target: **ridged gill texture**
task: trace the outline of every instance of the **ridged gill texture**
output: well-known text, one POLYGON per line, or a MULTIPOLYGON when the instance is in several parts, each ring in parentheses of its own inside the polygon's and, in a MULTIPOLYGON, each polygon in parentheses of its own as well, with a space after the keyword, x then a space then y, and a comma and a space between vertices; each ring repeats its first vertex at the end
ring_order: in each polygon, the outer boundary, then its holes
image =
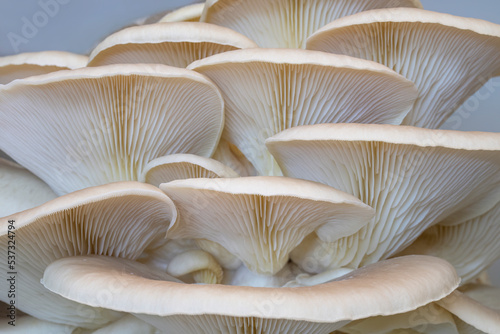
POLYGON ((467 142, 460 132, 441 132, 433 130, 385 125, 328 125, 324 124, 288 130, 288 141, 285 132, 271 139, 267 144, 286 176, 311 180, 325 184, 353 195, 376 210, 375 218, 357 233, 334 243, 322 243, 312 234, 292 254, 292 259, 313 272, 320 272, 325 269, 347 266, 353 268, 375 262, 395 254, 408 246, 429 227, 451 216, 456 216, 463 220, 477 216, 490 209, 500 186, 500 149, 495 134, 485 136, 470 134, 470 142, 475 140, 477 149, 460 149, 454 145, 461 141, 467 142), (422 142, 422 146, 401 143, 399 138, 416 138, 421 133, 420 137, 429 139, 429 143, 422 142), (449 138, 441 143, 432 143, 433 138, 449 138), (308 133, 317 138, 307 140, 308 133), (377 140, 369 139, 378 136, 377 140))
POLYGON ((228 27, 254 40, 260 47, 269 48, 305 48, 306 38, 326 24, 340 17, 376 8, 399 7, 422 7, 419 0, 401 0, 397 1, 387 0, 379 0, 375 1, 367 0, 269 0, 246 1, 230 0, 212 0, 207 3, 201 18, 202 21, 228 27))
POLYGON ((0 147, 18 162, 38 176, 60 195, 84 188, 116 181, 138 180, 148 162, 158 157, 175 153, 190 153, 208 157, 215 149, 223 126, 223 102, 216 87, 197 73, 160 65, 132 65, 128 64, 58 72, 51 74, 17 81, 0 89, 0 147))
POLYGON ((210 77, 221 90, 226 104, 225 112, 226 120, 223 138, 236 146, 256 168, 260 175, 280 175, 280 171, 264 144, 265 139, 286 129, 301 125, 324 123, 382 123, 399 124, 413 104, 416 94, 413 84, 385 68, 372 67, 373 63, 355 60, 349 57, 336 56, 302 50, 256 50, 248 49, 218 55, 193 63, 188 67, 210 77))
MULTIPOLYGON (((161 246, 170 220, 176 218, 172 202, 160 191, 152 186, 133 182, 124 182, 103 186, 90 188, 58 198, 43 205, 2 219, 0 223, 0 243, 7 246, 9 240, 15 240, 15 257, 16 285, 18 289, 16 296, 16 308, 38 318, 59 323, 90 328, 97 328, 121 315, 108 310, 94 309, 67 300, 44 289, 40 282, 46 267, 57 259, 70 256, 95 254, 134 259, 138 258, 144 251, 161 246), (14 220, 15 232, 14 239, 8 237, 13 235, 8 232, 8 220, 14 220)), ((7 252, 1 252, 0 290, 9 291, 9 274, 10 270, 7 266, 7 252)), ((8 294, 2 294, 0 298, 5 301, 8 294)), ((110 282, 111 287, 118 282, 110 282)))
POLYGON ((337 20, 309 38, 307 45, 308 49, 348 55, 378 62, 396 71, 415 83, 419 91, 419 96, 413 108, 405 119, 403 124, 429 128, 439 128, 460 106, 492 77, 500 73, 500 25, 478 20, 468 22, 469 19, 415 9, 390 9, 358 14, 346 20, 337 20), (489 33, 480 32, 483 25, 489 33))

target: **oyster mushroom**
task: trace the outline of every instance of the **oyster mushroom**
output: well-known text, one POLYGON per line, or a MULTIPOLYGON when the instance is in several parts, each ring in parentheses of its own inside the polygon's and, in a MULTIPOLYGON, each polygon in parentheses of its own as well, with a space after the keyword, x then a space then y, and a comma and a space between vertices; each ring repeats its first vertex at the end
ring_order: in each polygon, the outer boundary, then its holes
POLYGON ((59 195, 88 187, 119 181, 137 181, 149 161, 162 156, 177 153, 189 153, 207 157, 211 156, 215 150, 223 128, 223 100, 216 86, 203 76, 195 72, 163 65, 133 64, 121 64, 64 71, 18 80, 0 88, 0 148, 44 181, 59 195))
POLYGON ((219 244, 242 261, 251 270, 260 274, 272 275, 282 269, 288 261, 290 251, 300 243, 305 236, 316 231, 322 240, 333 241, 356 232, 370 220, 373 215, 373 210, 352 196, 320 184, 307 181, 281 177, 242 177, 238 178, 193 179, 178 180, 160 185, 160 189, 164 191, 174 202, 179 211, 180 221, 168 229, 167 237, 173 239, 206 239, 219 244))
MULTIPOLYGON (((0 245, 11 245, 15 241, 15 264, 8 260, 8 252, 0 252, 0 291, 9 291, 11 283, 18 288, 15 300, 17 309, 43 320, 78 327, 94 329, 119 318, 122 314, 102 309, 93 309, 67 300, 47 290, 40 284, 40 280, 47 265, 59 258, 80 255, 98 254, 131 259, 138 259, 142 253, 162 246, 165 242, 164 237, 170 223, 176 222, 177 212, 171 200, 156 187, 138 182, 120 182, 101 186, 88 188, 59 197, 38 207, 14 214, 0 220, 0 245), (15 226, 14 230, 8 226, 15 226)), ((8 295, 1 293, 0 300, 7 301, 8 295)))
POLYGON ((355 271, 349 275, 329 283, 303 288, 260 288, 207 284, 202 285, 171 282, 160 277, 163 273, 133 261, 101 256, 87 257, 71 257, 58 260, 46 268, 42 282, 47 289, 73 301, 96 307, 131 313, 163 331, 170 333, 200 334, 227 333, 306 333, 327 334, 341 327, 350 321, 377 315, 389 315, 409 311, 445 297, 457 287, 459 282, 453 267, 441 259, 422 256, 411 256, 383 261, 355 271), (121 282, 119 289, 109 289, 110 280, 121 282), (109 298, 99 298, 100 291, 111 291, 109 298))
POLYGON ((399 124, 413 104, 417 94, 413 84, 391 70, 378 64, 354 58, 304 50, 264 49, 245 49, 218 54, 192 63, 188 67, 209 77, 221 89, 225 102, 225 114, 226 120, 223 138, 237 147, 253 165, 260 175, 280 175, 281 172, 264 145, 265 139, 283 130, 300 125, 323 123, 355 122, 360 123, 384 123, 399 124))
POLYGON ((413 8, 395 8, 391 9, 379 9, 353 15, 332 22, 308 38, 307 49, 343 54, 379 62, 396 71, 415 83, 420 95, 402 124, 431 128, 439 128, 465 100, 471 96, 492 77, 500 75, 500 25, 477 19, 467 18, 413 8))
POLYGON ((376 210, 375 218, 357 233, 333 243, 325 243, 314 235, 309 236, 292 254, 292 260, 298 263, 308 271, 317 272, 346 266, 353 268, 393 256, 407 247, 430 226, 445 222, 450 225, 462 223, 486 213, 497 203, 500 186, 500 133, 468 132, 425 129, 405 126, 362 124, 320 124, 289 129, 267 140, 267 146, 278 162, 286 176, 305 179, 326 184, 353 195, 376 210))
POLYGON ((139 181, 148 183, 157 186, 164 183, 179 179, 196 178, 234 177, 240 176, 230 168, 215 160, 190 154, 174 154, 155 159, 149 162, 145 167, 143 173, 139 179, 139 181))

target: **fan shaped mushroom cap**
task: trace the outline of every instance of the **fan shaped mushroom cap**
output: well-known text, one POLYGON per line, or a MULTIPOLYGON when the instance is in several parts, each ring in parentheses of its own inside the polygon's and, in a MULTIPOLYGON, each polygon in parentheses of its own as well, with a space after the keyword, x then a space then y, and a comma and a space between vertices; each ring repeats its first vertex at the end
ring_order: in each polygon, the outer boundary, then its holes
POLYGON ((148 162, 158 157, 175 153, 189 153, 208 157, 214 152, 223 128, 223 100, 217 87, 203 76, 195 72, 163 65, 123 64, 56 72, 15 81, 0 88, 0 148, 21 164, 43 180, 59 195, 87 187, 116 181, 137 180, 148 162))
MULTIPOLYGON (((136 182, 120 182, 86 189, 59 197, 38 207, 6 217, 0 221, 0 244, 6 245, 15 232, 16 257, 15 270, 8 267, 7 252, 0 252, 0 291, 8 291, 10 286, 10 272, 15 271, 16 286, 20 289, 16 295, 16 307, 29 314, 44 320, 86 328, 96 328, 122 315, 100 309, 92 309, 69 301, 49 292, 40 285, 40 280, 47 265, 59 258, 70 256, 96 254, 135 259, 145 251, 159 247, 165 242, 164 237, 170 223, 176 222, 177 212, 171 200, 156 187, 136 182), (11 219, 16 230, 9 228, 11 219)), ((8 294, 1 294, 0 299, 5 301, 8 294)))
POLYGON ((500 257, 500 201, 489 211, 479 216, 456 225, 436 225, 428 229, 411 245, 400 254, 415 254, 430 255, 443 258, 452 264, 461 278, 462 284, 466 284, 486 269, 500 257))
POLYGON ((281 177, 239 177, 241 178, 195 179, 179 180, 161 184, 160 188, 173 200, 179 211, 180 219, 179 223, 170 227, 167 234, 168 238, 178 239, 182 238, 207 239, 218 243, 230 252, 242 260, 249 269, 261 274, 275 274, 287 263, 289 252, 302 241, 305 236, 317 230, 318 235, 324 240, 332 241, 356 232, 370 220, 373 215, 373 210, 352 196, 318 183, 281 177))
POLYGON ((246 37, 230 29, 206 23, 179 22, 175 23, 160 23, 126 28, 109 36, 92 51, 88 66, 98 66, 122 63, 151 63, 162 64, 179 67, 185 67, 193 61, 223 52, 245 48, 253 48, 258 46, 246 37))
POLYGON ((413 108, 402 124, 433 128, 438 128, 466 99, 472 95, 493 76, 500 75, 500 25, 477 19, 466 18, 412 8, 395 8, 389 10, 380 9, 354 15, 336 20, 318 31, 308 39, 307 48, 310 49, 348 55, 379 62, 396 71, 415 83, 419 91, 419 96, 413 108))
POLYGON ((276 49, 247 49, 228 52, 212 56, 192 63, 188 68, 193 69, 211 78, 221 90, 226 104, 225 114, 227 123, 222 137, 232 143, 245 155, 261 175, 280 175, 279 169, 264 145, 264 139, 291 127, 308 124, 339 122, 376 123, 400 124, 417 96, 417 91, 412 83, 384 66, 354 58, 304 50, 276 49))
POLYGON ((323 124, 289 129, 267 140, 267 146, 278 162, 286 176, 305 179, 326 184, 353 195, 376 210, 375 218, 357 233, 334 243, 323 243, 313 236, 308 238, 292 254, 292 260, 308 266, 311 271, 319 272, 327 268, 342 266, 354 267, 374 262, 394 255, 408 246, 429 227, 454 216, 453 224, 459 224, 487 212, 497 203, 500 184, 500 133, 492 133, 433 130, 404 126, 361 124, 323 124))
POLYGON ((81 68, 86 66, 88 60, 87 56, 80 55, 61 51, 43 51, 41 52, 23 53, 10 56, 0 57, 0 84, 5 84, 17 79, 44 74, 60 70, 81 68))
POLYGON ((46 288, 64 297, 87 305, 132 313, 162 330, 171 333, 287 333, 329 333, 350 321, 378 315, 388 315, 410 311, 446 296, 458 286, 459 281, 452 266, 440 259, 422 256, 411 256, 383 261, 357 270, 335 281, 306 288, 257 288, 208 284, 204 285, 186 284, 158 280, 154 270, 136 262, 113 258, 93 256, 60 259, 47 267, 42 281, 46 288), (99 293, 107 289, 110 279, 122 282, 121 290, 114 289, 109 298, 98 298, 99 293))
POLYGON ((202 14, 205 3, 198 3, 196 4, 188 5, 180 8, 171 12, 167 14, 159 20, 160 24, 162 22, 198 22, 202 14))
POLYGON ((294 1, 282 0, 255 0, 251 1, 231 0, 207 0, 201 19, 202 21, 228 27, 245 35, 258 43, 260 47, 269 48, 304 48, 307 37, 324 25, 340 17, 375 8, 398 7, 422 7, 420 0, 401 0, 397 1, 387 0, 379 0, 375 1, 369 0, 298 0, 294 1))
POLYGON ((139 181, 148 183, 157 186, 164 183, 179 179, 196 178, 236 177, 240 176, 234 170, 215 160, 190 154, 175 154, 157 158, 149 162, 144 168, 143 174, 139 179, 139 181))
POLYGON ((23 167, 7 160, 0 158, 0 217, 2 217, 34 207, 42 204, 57 197, 50 187, 23 167))

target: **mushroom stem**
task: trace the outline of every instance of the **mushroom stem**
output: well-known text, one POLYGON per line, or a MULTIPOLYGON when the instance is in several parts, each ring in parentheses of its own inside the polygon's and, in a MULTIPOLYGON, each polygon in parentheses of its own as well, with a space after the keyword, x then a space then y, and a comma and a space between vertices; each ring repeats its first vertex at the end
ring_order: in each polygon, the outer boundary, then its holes
POLYGON ((243 262, 218 243, 205 239, 196 239, 195 241, 196 245, 206 252, 212 255, 217 261, 224 269, 235 270, 240 267, 243 262))
POLYGON ((355 269, 342 267, 343 268, 337 268, 325 271, 321 273, 314 275, 307 274, 305 273, 297 275, 295 279, 288 282, 283 286, 287 287, 291 287, 312 286, 325 283, 348 274, 355 269))
POLYGON ((221 283, 223 276, 223 270, 217 261, 208 253, 201 250, 192 250, 178 255, 172 259, 167 268, 167 273, 175 277, 179 277, 185 275, 192 274, 193 278, 196 283, 211 284, 217 284, 221 283))
POLYGON ((438 305, 444 308, 465 322, 479 330, 488 333, 500 333, 500 312, 490 308, 478 302, 466 295, 458 291, 454 291, 453 293, 437 302, 438 305))

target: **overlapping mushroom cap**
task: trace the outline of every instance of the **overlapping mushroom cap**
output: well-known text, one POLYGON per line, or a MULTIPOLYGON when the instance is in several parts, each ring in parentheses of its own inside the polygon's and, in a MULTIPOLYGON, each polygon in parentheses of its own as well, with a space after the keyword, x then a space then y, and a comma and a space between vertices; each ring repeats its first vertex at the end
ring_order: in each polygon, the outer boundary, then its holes
POLYGON ((391 70, 376 63, 354 58, 304 50, 266 49, 248 49, 228 52, 212 56, 195 62, 187 66, 211 78, 221 90, 226 104, 225 114, 226 120, 223 138, 237 147, 254 166, 260 175, 280 175, 280 171, 270 154, 266 150, 264 142, 266 138, 291 127, 310 124, 338 122, 383 123, 400 124, 416 98, 417 92, 413 84, 391 70))
MULTIPOLYGON (((18 289, 15 301, 18 309, 38 318, 54 322, 87 328, 96 328, 123 315, 100 309, 92 309, 67 300, 48 291, 40 284, 40 280, 47 265, 62 257, 95 254, 132 259, 136 259, 145 251, 159 247, 165 242, 164 237, 170 223, 175 223, 177 212, 171 200, 156 187, 136 182, 121 182, 102 186, 89 188, 57 198, 38 207, 3 218, 0 222, 0 244, 5 245, 14 237, 15 243, 15 264, 7 260, 7 252, 0 252, 0 291, 8 291, 11 283, 10 278, 14 275, 14 282, 18 289), (15 229, 10 228, 11 224, 15 229)), ((7 302, 8 294, 0 294, 0 299, 7 302)))
POLYGON ((324 183, 353 195, 376 210, 376 215, 372 222, 354 235, 332 243, 324 243, 312 235, 292 253, 292 258, 316 273, 326 268, 347 266, 353 268, 391 256, 405 248, 430 226, 445 221, 451 224, 459 224, 489 211, 498 201, 497 195, 500 187, 500 134, 492 133, 433 130, 402 126, 363 124, 324 124, 290 129, 267 140, 267 146, 277 160, 286 176, 301 178, 324 183))
POLYGON ((148 162, 158 157, 175 153, 189 153, 208 157, 214 152, 223 128, 223 100, 216 86, 203 76, 195 72, 163 65, 123 64, 58 72, 16 81, 0 88, 0 148, 22 165, 46 182, 59 195, 87 187, 116 181, 137 180, 148 162))
POLYGON ((422 7, 420 0, 379 0, 375 1, 369 0, 262 0, 245 1, 237 0, 207 0, 201 17, 201 21, 228 27, 245 35, 258 43, 260 47, 271 48, 304 48, 307 37, 324 25, 340 17, 375 8, 410 7, 422 7))
POLYGON ((466 18, 412 8, 395 8, 374 10, 339 19, 327 25, 309 38, 307 44, 308 49, 317 50, 348 55, 379 62, 396 71, 415 83, 419 91, 419 96, 413 108, 405 119, 403 124, 432 128, 439 128, 463 102, 477 91, 491 77, 500 75, 500 25, 477 19, 466 18))
POLYGON ((174 154, 158 158, 149 162, 144 168, 143 174, 140 176, 139 181, 158 186, 162 183, 164 183, 179 179, 198 178, 209 178, 222 177, 226 178, 239 176, 235 171, 216 160, 195 155, 189 154, 174 154))
POLYGON ((92 51, 88 66, 98 66, 123 63, 149 63, 162 64, 179 67, 185 67, 193 61, 223 52, 245 48, 253 48, 258 46, 246 37, 230 29, 211 24, 201 23, 177 22, 179 23, 162 23, 131 27, 122 30, 109 36, 92 51))
POLYGON ((160 188, 173 200, 179 210, 180 222, 170 227, 166 237, 174 239, 207 239, 221 245, 231 253, 242 260, 249 269, 257 273, 271 275, 279 271, 287 262, 290 251, 300 243, 304 237, 315 231, 322 240, 333 241, 356 232, 370 220, 373 215, 373 210, 354 197, 327 186, 312 182, 281 177, 243 177, 239 178, 195 179, 179 180, 161 184, 160 188))
POLYGON ((409 311, 445 297, 457 287, 459 281, 452 266, 437 258, 418 256, 403 257, 385 261, 354 271, 349 275, 329 283, 303 288, 259 288, 228 286, 215 284, 201 285, 177 283, 160 278, 163 273, 138 263, 121 259, 94 256, 62 259, 51 264, 44 273, 43 282, 46 288, 69 299, 95 307, 102 307, 117 311, 130 312, 165 332, 194 334, 203 333, 310 333, 325 334, 337 329, 349 321, 377 315, 387 315, 409 311), (109 289, 109 280, 121 282, 119 288, 109 289), (101 291, 111 291, 109 298, 98 298, 101 291))
POLYGON ((23 53, 10 56, 0 57, 0 84, 6 84, 16 79, 49 73, 55 71, 85 67, 88 60, 87 56, 80 55, 72 53, 60 51, 43 51, 41 52, 23 53))

